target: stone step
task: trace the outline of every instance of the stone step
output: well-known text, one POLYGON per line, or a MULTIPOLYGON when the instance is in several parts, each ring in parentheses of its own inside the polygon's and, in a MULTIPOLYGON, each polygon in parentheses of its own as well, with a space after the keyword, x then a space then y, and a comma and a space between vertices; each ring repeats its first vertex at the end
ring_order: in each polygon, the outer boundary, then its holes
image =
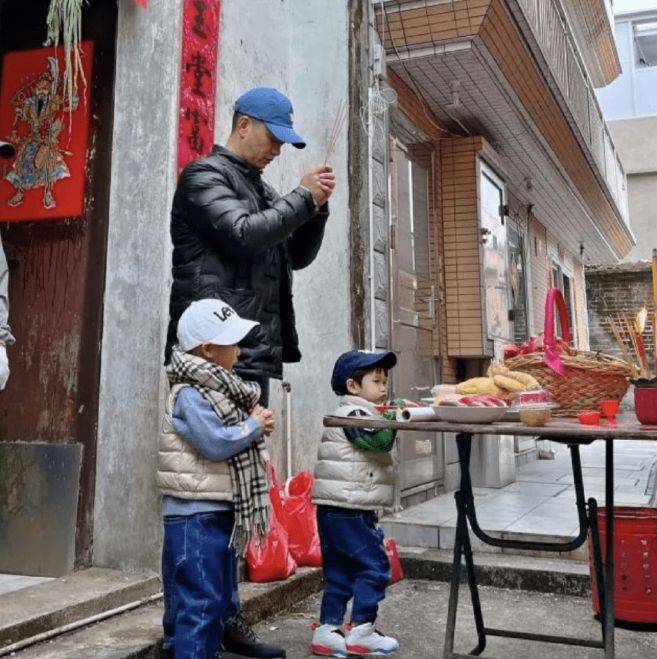
MULTIPOLYGON (((163 605, 159 602, 150 604, 58 636, 16 652, 11 656, 21 659, 115 659, 159 658, 161 653, 163 605)), ((243 614, 248 621, 253 624, 287 610, 321 588, 321 570, 314 568, 300 568, 298 572, 286 581, 267 584, 256 584, 245 582, 240 584, 240 595, 243 614)), ((223 659, 231 659, 225 653, 223 659)))
POLYGON ((75 622, 159 593, 161 589, 159 578, 155 574, 139 575, 126 575, 120 571, 100 568, 89 568, 70 575, 0 595, 0 650, 23 640, 75 622))
MULTIPOLYGON (((561 595, 589 596, 589 567, 587 562, 572 560, 568 561, 530 556, 517 556, 488 553, 480 553, 475 556, 476 576, 479 585, 500 588, 550 593, 561 595)), ((453 555, 451 551, 422 548, 400 547, 399 553, 406 578, 439 581, 447 581, 451 580, 453 555)))
MULTIPOLYGON (((386 518, 381 521, 381 527, 386 535, 395 539, 399 545, 408 546, 417 546, 435 550, 453 550, 456 530, 455 520, 449 520, 440 524, 430 524, 407 520, 394 520, 386 518)), ((507 555, 539 557, 584 561, 588 560, 588 542, 572 552, 555 553, 551 552, 541 552, 499 548, 483 543, 470 531, 471 544, 474 552, 484 554, 503 554, 507 555)), ((542 533, 534 533, 527 531, 515 531, 491 529, 482 524, 483 530, 493 537, 497 538, 521 541, 560 543, 568 542, 573 539, 573 535, 542 533)))

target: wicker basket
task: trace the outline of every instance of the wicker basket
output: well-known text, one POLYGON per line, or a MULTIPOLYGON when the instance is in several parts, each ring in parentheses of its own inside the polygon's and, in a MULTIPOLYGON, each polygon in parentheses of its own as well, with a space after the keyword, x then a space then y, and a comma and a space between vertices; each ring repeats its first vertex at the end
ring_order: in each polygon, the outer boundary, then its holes
POLYGON ((629 386, 628 378, 631 374, 629 365, 614 358, 596 353, 576 350, 568 347, 570 333, 564 301, 559 289, 553 288, 548 293, 546 303, 545 326, 545 346, 548 351, 552 348, 553 355, 556 353, 565 370, 565 375, 560 374, 547 364, 546 351, 518 355, 505 360, 504 364, 512 370, 525 372, 535 377, 544 389, 548 391, 559 408, 553 412, 556 416, 571 417, 587 410, 598 410, 602 399, 622 400, 629 386), (554 307, 555 303, 559 312, 563 334, 563 342, 554 337, 554 307))

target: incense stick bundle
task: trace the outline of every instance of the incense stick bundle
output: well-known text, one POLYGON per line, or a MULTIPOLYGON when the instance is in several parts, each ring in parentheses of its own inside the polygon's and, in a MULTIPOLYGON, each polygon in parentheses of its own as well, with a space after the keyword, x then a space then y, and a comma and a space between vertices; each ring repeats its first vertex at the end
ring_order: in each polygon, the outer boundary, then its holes
POLYGON ((334 149, 348 114, 348 105, 343 98, 340 103, 334 119, 324 160, 324 164, 326 164, 334 149))
POLYGON ((607 321, 614 337, 626 360, 631 370, 632 377, 636 377, 637 371, 634 361, 634 358, 623 337, 621 328, 617 320, 611 316, 607 317, 607 321))
POLYGON ((645 330, 647 317, 647 308, 644 306, 636 315, 634 323, 634 328, 636 339, 638 349, 642 367, 642 377, 648 378, 649 374, 648 361, 643 334, 645 330))
POLYGON ((640 377, 648 377, 647 368, 645 361, 645 349, 641 350, 642 338, 636 331, 634 323, 624 314, 622 315, 623 323, 625 324, 626 330, 629 335, 639 365, 640 377))

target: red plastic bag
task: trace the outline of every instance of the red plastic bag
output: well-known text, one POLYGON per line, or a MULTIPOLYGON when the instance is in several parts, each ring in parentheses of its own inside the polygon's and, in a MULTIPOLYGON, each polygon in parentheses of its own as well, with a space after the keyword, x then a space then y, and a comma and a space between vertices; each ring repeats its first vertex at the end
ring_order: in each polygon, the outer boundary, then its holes
POLYGON ((290 552, 299 566, 318 567, 322 566, 322 560, 316 513, 316 507, 312 502, 312 493, 314 478, 310 471, 302 471, 288 480, 283 493, 282 502, 285 519, 285 526, 288 533, 290 552))
POLYGON ((386 538, 384 541, 385 550, 389 560, 391 572, 391 578, 389 584, 390 585, 404 579, 404 575, 401 563, 398 554, 396 542, 393 538, 386 538))
POLYGON ((283 511, 281 497, 283 486, 277 484, 274 469, 268 468, 272 485, 269 493, 271 506, 270 515, 270 529, 266 537, 260 545, 253 539, 249 545, 246 555, 249 580, 253 582, 268 582, 286 579, 297 571, 297 564, 290 553, 288 535, 283 523, 283 511))

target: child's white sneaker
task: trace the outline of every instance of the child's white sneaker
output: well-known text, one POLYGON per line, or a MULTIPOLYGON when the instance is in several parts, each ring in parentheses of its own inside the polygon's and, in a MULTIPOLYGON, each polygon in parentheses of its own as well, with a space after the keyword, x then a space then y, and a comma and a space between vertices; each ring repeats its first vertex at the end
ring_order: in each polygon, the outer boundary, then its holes
POLYGON ((314 655, 344 658, 350 657, 346 647, 346 643, 344 634, 339 626, 333 625, 325 624, 316 627, 312 638, 311 651, 314 655))
POLYGON ((399 649, 399 645, 396 639, 387 636, 376 630, 372 623, 365 623, 351 628, 346 637, 346 649, 349 654, 360 656, 378 656, 391 654, 395 652, 399 649))

